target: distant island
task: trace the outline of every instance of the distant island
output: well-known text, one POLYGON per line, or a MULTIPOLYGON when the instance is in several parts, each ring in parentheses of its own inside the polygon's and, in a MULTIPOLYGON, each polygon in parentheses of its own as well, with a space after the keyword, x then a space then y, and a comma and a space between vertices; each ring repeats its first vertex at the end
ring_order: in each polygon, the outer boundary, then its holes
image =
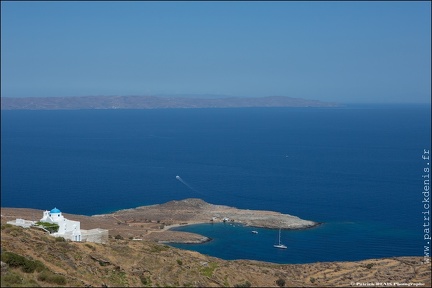
POLYGON ((92 109, 152 109, 175 108, 231 108, 254 107, 339 107, 340 105, 336 103, 326 102, 281 96, 255 97, 232 97, 210 98, 174 97, 146 96, 77 96, 73 97, 1 97, 1 110, 69 110, 92 109))

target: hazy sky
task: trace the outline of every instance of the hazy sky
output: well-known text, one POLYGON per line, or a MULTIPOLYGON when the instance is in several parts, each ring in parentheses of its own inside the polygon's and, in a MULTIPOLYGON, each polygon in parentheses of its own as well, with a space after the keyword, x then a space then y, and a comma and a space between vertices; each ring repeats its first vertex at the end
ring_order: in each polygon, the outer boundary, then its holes
POLYGON ((431 2, 183 2, 5 2, 1 1, 1 92, 3 97, 47 96, 130 95, 185 94, 218 94, 238 96, 267 96, 276 95, 350 103, 355 102, 406 102, 429 103, 431 95, 431 2))

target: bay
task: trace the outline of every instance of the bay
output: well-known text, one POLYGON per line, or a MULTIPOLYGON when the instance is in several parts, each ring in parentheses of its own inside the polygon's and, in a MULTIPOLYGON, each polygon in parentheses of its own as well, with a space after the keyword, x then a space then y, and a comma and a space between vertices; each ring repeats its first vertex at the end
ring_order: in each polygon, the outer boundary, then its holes
MULTIPOLYGON (((325 223, 321 226, 308 230, 284 232, 289 248, 299 252, 278 258, 268 257, 267 249, 273 245, 275 230, 260 231, 254 256, 242 251, 242 241, 250 240, 250 233, 243 239, 234 237, 217 226, 213 226, 212 242, 198 246, 188 245, 188 249, 210 249, 203 252, 229 259, 246 257, 258 260, 292 263, 339 260, 354 260, 378 257, 417 255, 423 254, 422 177, 425 161, 421 158, 424 149, 430 149, 430 108, 422 105, 350 106, 340 108, 268 108, 121 110, 35 111, 2 111, 1 192, 2 207, 22 207, 42 209, 60 208, 65 213, 91 215, 188 198, 200 198, 210 203, 246 209, 270 210, 295 215, 301 218, 325 223), (181 176, 193 189, 176 180, 176 175, 181 176), (225 255, 223 245, 231 247, 225 255)), ((181 228, 201 231, 206 226, 189 226, 181 228)))

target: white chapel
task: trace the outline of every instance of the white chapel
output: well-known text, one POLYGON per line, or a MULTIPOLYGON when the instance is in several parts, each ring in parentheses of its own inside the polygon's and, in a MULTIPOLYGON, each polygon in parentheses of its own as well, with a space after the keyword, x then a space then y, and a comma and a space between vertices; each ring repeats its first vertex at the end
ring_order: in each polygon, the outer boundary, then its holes
POLYGON ((42 222, 54 223, 60 226, 58 232, 51 234, 54 236, 60 236, 66 239, 69 239, 73 241, 82 241, 81 237, 80 222, 76 221, 69 220, 64 217, 59 209, 55 208, 50 211, 44 211, 42 219, 39 220, 42 222))

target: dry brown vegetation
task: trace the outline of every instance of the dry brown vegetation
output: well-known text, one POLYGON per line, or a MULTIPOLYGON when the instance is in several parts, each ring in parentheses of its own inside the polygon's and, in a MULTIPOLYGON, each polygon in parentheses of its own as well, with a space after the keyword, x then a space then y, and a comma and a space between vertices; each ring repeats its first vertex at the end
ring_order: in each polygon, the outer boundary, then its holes
POLYGON ((263 287, 283 285, 288 287, 313 286, 349 286, 351 282, 367 283, 420 283, 430 287, 431 266, 422 262, 422 257, 403 257, 387 259, 376 259, 357 262, 340 262, 293 265, 284 265, 253 261, 227 261, 190 251, 186 251, 149 241, 117 240, 111 237, 107 244, 85 243, 76 243, 54 238, 39 230, 21 228, 2 223, 2 256, 8 251, 23 256, 30 261, 36 261, 44 264, 45 270, 26 273, 19 267, 2 266, 2 286, 105 286, 149 286, 238 287, 256 286, 263 287), (62 278, 51 278, 60 280, 64 278, 64 282, 47 282, 53 274, 62 278))

